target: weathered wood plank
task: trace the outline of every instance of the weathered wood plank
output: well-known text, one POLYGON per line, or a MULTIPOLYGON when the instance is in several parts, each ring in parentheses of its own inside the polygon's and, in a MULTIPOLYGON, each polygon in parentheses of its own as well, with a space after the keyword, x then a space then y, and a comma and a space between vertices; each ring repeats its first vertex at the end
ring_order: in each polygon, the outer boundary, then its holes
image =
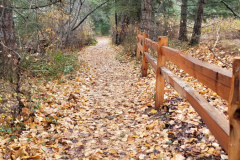
MULTIPOLYGON (((148 67, 147 60, 145 56, 145 54, 143 54, 142 59, 142 76, 145 77, 147 76, 147 71, 148 67)), ((144 39, 143 42, 143 52, 141 53, 148 52, 148 46, 146 45, 144 39)), ((148 38, 148 34, 147 33, 143 33, 143 39, 148 38)))
POLYGON ((143 46, 139 43, 137 43, 137 48, 138 46, 139 51, 143 53, 143 46))
POLYGON ((229 129, 228 125, 229 123, 217 109, 209 104, 202 96, 195 92, 192 88, 179 78, 170 71, 164 67, 161 67, 160 69, 163 76, 166 81, 179 93, 192 105, 201 117, 212 133, 216 138, 221 146, 226 150, 224 151, 228 151, 228 141, 229 129))
POLYGON ((168 44, 168 37, 159 37, 158 40, 158 57, 157 64, 156 81, 156 87, 155 104, 155 109, 159 109, 162 104, 163 104, 164 98, 164 92, 165 82, 164 78, 160 73, 160 67, 165 66, 166 62, 166 59, 161 49, 162 46, 167 46, 168 44))
POLYGON ((144 51, 145 57, 146 55, 147 60, 151 65, 154 70, 155 74, 157 70, 157 63, 156 59, 153 58, 149 53, 145 52, 144 51))
POLYGON ((161 49, 166 58, 188 73, 190 75, 194 77, 204 84, 205 85, 214 91, 220 96, 226 100, 228 100, 230 91, 232 74, 230 71, 221 68, 206 62, 203 62, 199 60, 188 55, 184 54, 177 50, 167 47, 162 47, 161 49))
POLYGON ((138 47, 138 43, 141 44, 140 41, 140 39, 138 37, 139 33, 141 36, 141 31, 139 30, 137 30, 137 49, 136 56, 138 61, 140 57, 140 48, 138 47))
POLYGON ((229 106, 228 110, 230 123, 230 127, 229 144, 229 149, 228 153, 229 157, 229 160, 240 160, 240 155, 239 157, 240 149, 240 92, 240 67, 240 57, 238 57, 234 59, 233 64, 233 72, 232 83, 229 101, 229 106))
POLYGON ((144 40, 144 39, 143 35, 139 34, 138 33, 137 38, 139 38, 140 42, 144 40))
POLYGON ((156 51, 158 51, 158 42, 152 41, 151 39, 147 38, 145 40, 145 44, 149 46, 147 47, 150 47, 156 51))
POLYGON ((139 30, 137 30, 137 34, 140 34, 141 36, 141 31, 139 30))

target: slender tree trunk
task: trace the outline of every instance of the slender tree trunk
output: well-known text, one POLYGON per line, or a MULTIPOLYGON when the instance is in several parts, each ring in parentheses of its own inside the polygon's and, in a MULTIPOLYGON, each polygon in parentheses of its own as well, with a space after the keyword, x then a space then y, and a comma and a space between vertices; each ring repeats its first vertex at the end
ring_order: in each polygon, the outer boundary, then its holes
POLYGON ((119 45, 119 38, 118 25, 118 16, 116 10, 115 12, 115 44, 118 45, 119 45))
POLYGON ((198 8, 196 17, 194 27, 192 36, 190 44, 192 45, 199 44, 201 35, 201 29, 203 17, 204 9, 205 0, 199 0, 198 4, 198 8))
POLYGON ((169 19, 168 14, 167 14, 165 15, 164 16, 164 25, 163 23, 164 28, 163 32, 163 36, 168 36, 168 30, 169 32, 168 23, 168 17, 169 19))
MULTIPOLYGON (((72 17, 72 12, 74 4, 75 3, 71 1, 73 0, 70 0, 69 5, 69 14, 70 12, 69 16, 67 29, 65 42, 65 46, 67 46, 69 42, 69 38, 71 31, 71 17, 72 19, 71 15, 72 17)), ((62 29, 62 25, 60 26, 62 29)), ((62 24, 62 22, 60 23, 62 24)))
POLYGON ((10 82, 16 86, 17 99, 19 103, 18 112, 20 114, 24 105, 21 100, 21 98, 19 94, 20 92, 20 80, 21 76, 20 63, 20 55, 16 52, 15 51, 15 42, 14 29, 13 16, 12 9, 9 7, 11 3, 11 0, 0 0, 0 6, 1 4, 0 11, 1 18, 0 21, 0 37, 2 53, 3 65, 3 73, 6 79, 10 80, 10 82))
POLYGON ((182 0, 181 11, 180 27, 179 36, 179 40, 184 41, 188 41, 187 34, 187 14, 188 6, 187 8, 188 0, 182 0))
POLYGON ((164 0, 162 1, 161 1, 158 7, 157 11, 153 16, 153 20, 154 24, 153 27, 154 25, 153 30, 153 35, 149 36, 152 37, 153 40, 157 41, 159 33, 158 35, 158 31, 160 27, 159 28, 160 23, 157 22, 159 21, 155 18, 157 14, 158 16, 160 12, 161 11, 165 0, 164 0))
POLYGON ((121 31, 119 35, 119 43, 122 43, 127 36, 127 30, 129 22, 129 18, 126 14, 122 14, 121 21, 121 31))
POLYGON ((142 0, 141 13, 141 18, 140 29, 145 32, 148 33, 150 33, 151 22, 152 8, 152 0, 142 0))
POLYGON ((2 52, 2 57, 3 61, 4 75, 7 79, 8 78, 12 79, 12 74, 14 67, 14 59, 16 59, 12 50, 15 50, 15 44, 14 29, 13 18, 12 9, 8 8, 6 8, 10 5, 10 1, 12 0, 0 0, 0 4, 4 7, 0 7, 0 13, 1 17, 0 24, 0 35, 2 46, 1 44, 2 52))

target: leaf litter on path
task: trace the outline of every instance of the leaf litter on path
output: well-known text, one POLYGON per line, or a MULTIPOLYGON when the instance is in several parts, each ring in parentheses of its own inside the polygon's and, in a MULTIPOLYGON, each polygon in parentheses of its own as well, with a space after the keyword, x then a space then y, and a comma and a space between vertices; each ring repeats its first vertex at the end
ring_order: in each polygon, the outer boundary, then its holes
POLYGON ((148 77, 141 77, 141 66, 134 63, 135 62, 122 63, 115 59, 117 49, 109 45, 109 39, 102 38, 97 45, 88 47, 79 53, 79 59, 84 60, 85 64, 76 74, 72 75, 75 78, 62 77, 63 83, 58 80, 50 81, 46 84, 39 87, 39 90, 34 97, 40 98, 40 109, 36 110, 35 117, 25 125, 27 129, 14 139, 10 139, 10 135, 0 136, 0 160, 8 157, 14 159, 57 159, 161 159, 189 159, 228 159, 225 153, 192 107, 173 90, 170 86, 166 85, 165 102, 161 111, 154 110, 154 101, 155 75, 150 68, 148 77))

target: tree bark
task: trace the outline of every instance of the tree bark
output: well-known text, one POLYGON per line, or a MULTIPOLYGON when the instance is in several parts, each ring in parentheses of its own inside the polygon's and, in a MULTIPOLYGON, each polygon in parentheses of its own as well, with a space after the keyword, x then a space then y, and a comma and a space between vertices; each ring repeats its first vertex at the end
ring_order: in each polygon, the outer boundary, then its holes
POLYGON ((14 70, 15 66, 18 62, 19 61, 18 57, 14 54, 15 46, 14 26, 13 21, 13 16, 12 9, 7 7, 11 5, 10 4, 11 0, 0 0, 0 4, 4 7, 0 7, 0 13, 1 17, 0 24, 0 39, 2 44, 1 47, 2 51, 3 67, 3 71, 4 75, 6 78, 10 78, 12 80, 13 77, 12 77, 14 70))
POLYGON ((140 29, 142 31, 149 34, 150 32, 151 23, 152 7, 152 0, 142 0, 141 12, 141 16, 140 29))
POLYGON ((190 43, 192 45, 199 44, 201 35, 201 29, 203 17, 204 10, 205 0, 199 0, 198 3, 198 8, 195 21, 194 26, 192 37, 190 43))
POLYGON ((121 23, 120 27, 121 25, 121 29, 118 39, 119 37, 119 42, 120 44, 124 41, 127 36, 127 30, 129 22, 129 18, 126 14, 122 14, 121 19, 121 23))
POLYGON ((121 44, 119 42, 119 38, 118 25, 118 16, 116 10, 115 13, 115 44, 117 45, 121 44))
POLYGON ((182 0, 181 11, 180 27, 179 34, 179 40, 182 41, 188 41, 187 34, 187 14, 188 6, 187 8, 188 0, 182 0))
POLYGON ((20 80, 21 76, 20 63, 20 56, 15 50, 15 37, 14 30, 13 13, 11 7, 11 0, 0 0, 0 6, 1 4, 0 11, 1 18, 0 21, 0 40, 2 53, 3 67, 3 72, 4 78, 9 80, 13 85, 14 83, 16 87, 17 99, 19 104, 17 109, 19 114, 22 112, 22 107, 23 109, 24 105, 19 94, 20 92, 20 80))

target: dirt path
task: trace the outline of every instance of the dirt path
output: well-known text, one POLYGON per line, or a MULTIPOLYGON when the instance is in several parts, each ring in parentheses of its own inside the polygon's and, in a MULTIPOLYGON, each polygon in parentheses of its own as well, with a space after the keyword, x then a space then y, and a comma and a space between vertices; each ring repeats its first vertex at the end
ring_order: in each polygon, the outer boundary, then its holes
POLYGON ((152 106, 154 105, 153 98, 155 82, 155 75, 150 73, 148 77, 141 77, 140 69, 140 65, 135 65, 134 61, 127 63, 122 63, 116 59, 117 50, 113 47, 109 45, 109 39, 104 38, 100 38, 97 45, 89 47, 85 50, 82 59, 86 60, 90 69, 90 75, 92 78, 92 84, 89 90, 84 93, 88 100, 84 106, 84 111, 80 114, 83 119, 82 124, 86 130, 80 133, 80 141, 85 145, 81 151, 76 153, 81 157, 92 157, 98 159, 155 159, 172 159, 180 160, 188 158, 193 159, 194 155, 200 155, 200 159, 204 157, 204 159, 218 159, 226 157, 220 146, 216 143, 214 138, 194 110, 190 105, 182 100, 174 98, 178 94, 170 89, 165 95, 167 99, 172 100, 168 103, 167 109, 160 112, 155 111, 152 106), (207 147, 207 143, 213 143, 212 147, 207 147), (169 110, 175 110, 177 113, 170 113, 169 110), (208 136, 203 137, 204 134, 208 136))
MULTIPOLYGON (((143 142, 141 139, 146 135, 141 130, 146 128, 140 123, 146 123, 145 119, 149 117, 145 114, 141 115, 146 108, 149 108, 144 104, 152 102, 152 94, 145 98, 142 92, 146 92, 146 86, 139 85, 140 75, 138 71, 141 69, 131 63, 120 63, 116 58, 116 48, 109 46, 109 39, 104 38, 100 38, 97 45, 89 47, 84 51, 84 55, 82 58, 86 60, 90 68, 90 73, 93 78, 94 83, 91 90, 85 93, 89 100, 86 105, 87 109, 91 108, 89 112, 93 115, 88 119, 91 122, 83 125, 92 127, 92 130, 87 132, 92 135, 88 137, 89 141, 85 145, 83 153, 87 158, 91 155, 94 157, 106 157, 110 159, 122 158, 127 159, 131 157, 139 158, 141 149, 136 148, 143 146, 148 142, 143 142), (137 137, 141 137, 139 141, 137 137)), ((145 83, 143 79, 141 83, 145 83)), ((140 156, 144 157, 144 154, 140 156)))
POLYGON ((128 103, 133 102, 136 97, 141 90, 135 87, 132 87, 134 83, 137 83, 140 77, 133 73, 136 68, 131 64, 127 63, 120 63, 116 58, 116 50, 109 45, 109 39, 105 38, 98 39, 99 43, 95 46, 90 47, 85 50, 85 55, 84 59, 88 62, 88 64, 91 69, 91 74, 95 77, 96 81, 93 90, 90 91, 89 94, 94 103, 98 103, 113 106, 118 106, 118 102, 124 102, 128 103), (118 101, 117 103, 114 101, 118 101))
POLYGON ((171 159, 181 160, 186 159, 190 160, 195 159, 227 159, 226 155, 199 117, 190 105, 180 98, 176 92, 167 87, 165 107, 160 112, 153 109, 154 102, 153 100, 155 81, 155 76, 152 71, 147 77, 141 77, 140 68, 140 64, 136 65, 134 61, 122 63, 115 58, 119 50, 109 44, 109 38, 99 38, 96 46, 87 47, 79 53, 79 58, 82 64, 81 69, 76 73, 72 75, 67 75, 58 80, 52 81, 40 86, 33 96, 34 101, 38 100, 39 106, 35 107, 35 117, 24 123, 27 129, 14 139, 10 136, 0 137, 0 159, 7 159, 12 156, 18 157, 18 156, 43 159, 70 159, 72 160, 83 159, 171 159))

